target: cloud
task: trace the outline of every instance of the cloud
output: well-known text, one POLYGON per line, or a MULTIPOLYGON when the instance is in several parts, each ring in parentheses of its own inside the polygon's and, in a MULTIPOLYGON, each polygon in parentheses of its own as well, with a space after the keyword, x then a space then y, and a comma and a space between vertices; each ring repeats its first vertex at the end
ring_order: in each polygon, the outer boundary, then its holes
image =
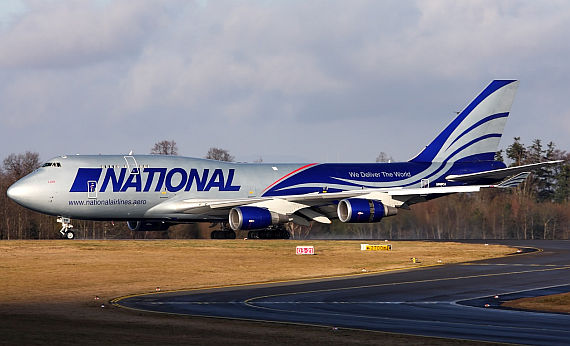
POLYGON ((95 2, 75 1, 51 1, 49 2, 29 2, 29 10, 25 12, 9 26, 0 31, 0 44, 3 48, 3 53, 0 57, 0 66, 12 68, 53 68, 68 69, 75 66, 82 66, 120 57, 136 54, 141 47, 146 35, 160 23, 161 15, 161 8, 149 1, 114 1, 107 4, 99 4, 95 2))
POLYGON ((548 119, 548 124, 566 124, 568 84, 564 77, 569 74, 570 47, 565 43, 570 33, 570 6, 566 2, 396 1, 320 1, 302 2, 214 1, 197 3, 185 1, 70 1, 27 1, 25 9, 0 29, 0 112, 5 156, 29 145, 50 155, 69 151, 113 153, 125 147, 146 153, 156 140, 177 139, 181 153, 200 156, 212 145, 226 146, 236 156, 300 157, 309 160, 373 161, 381 150, 400 160, 414 155, 492 78, 521 78, 521 85, 505 135, 506 141, 513 135, 554 141, 564 148, 570 147, 568 127, 540 124, 539 118, 548 119), (65 140, 56 136, 65 127, 65 140))

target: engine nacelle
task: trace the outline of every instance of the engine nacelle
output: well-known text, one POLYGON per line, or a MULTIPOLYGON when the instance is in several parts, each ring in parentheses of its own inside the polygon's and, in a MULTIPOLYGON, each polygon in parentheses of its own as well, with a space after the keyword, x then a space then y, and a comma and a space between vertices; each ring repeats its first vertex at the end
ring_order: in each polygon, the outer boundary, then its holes
POLYGON ((127 221, 127 227, 132 231, 164 231, 169 228, 170 224, 166 222, 156 221, 152 221, 139 220, 135 221, 127 221))
POLYGON ((229 224, 233 231, 244 230, 262 229, 272 225, 284 223, 291 221, 288 216, 269 211, 268 209, 250 206, 243 206, 239 207, 231 208, 229 215, 229 224))
POLYGON ((338 218, 343 222, 348 223, 364 223, 379 222, 384 217, 398 214, 397 213, 397 208, 386 206, 379 201, 356 198, 351 198, 347 199, 344 199, 339 202, 337 209, 338 218))

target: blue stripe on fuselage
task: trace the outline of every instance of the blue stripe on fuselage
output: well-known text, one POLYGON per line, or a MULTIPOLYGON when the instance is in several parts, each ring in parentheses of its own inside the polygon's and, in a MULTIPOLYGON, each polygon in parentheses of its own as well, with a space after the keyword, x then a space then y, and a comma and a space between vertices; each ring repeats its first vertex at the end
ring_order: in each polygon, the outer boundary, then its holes
MULTIPOLYGON (((430 167, 431 163, 412 163, 402 162, 400 163, 381 163, 359 164, 322 164, 316 165, 289 177, 272 186, 263 196, 277 196, 287 194, 291 194, 291 188, 301 184, 319 184, 321 187, 306 188, 308 192, 321 191, 329 185, 343 185, 348 188, 353 187, 373 187, 368 184, 381 182, 392 183, 396 183, 415 176, 430 167), (283 190, 288 190, 285 194, 283 190)), ((295 189, 297 192, 302 190, 295 189)))
MULTIPOLYGON (((393 187, 406 187, 416 185, 423 179, 430 179, 430 187, 438 183, 446 183, 446 185, 466 185, 466 182, 446 182, 445 177, 451 174, 463 174, 491 170, 505 167, 504 163, 488 159, 495 153, 484 153, 468 156, 457 162, 411 163, 407 162, 401 163, 357 164, 320 164, 307 169, 281 181, 266 192, 262 196, 278 196, 322 192, 326 189, 329 193, 352 189, 356 187, 375 188, 371 183, 389 183, 393 187), (433 172, 424 175, 420 174, 431 167, 435 168, 433 172), (398 181, 404 181, 410 178, 416 178, 412 181, 398 185, 398 181), (341 190, 338 185, 347 187, 341 190), (437 175, 436 179, 431 179, 437 175), (360 174, 351 174, 356 172, 360 174), (351 180, 346 181, 341 179, 351 180)), ((493 135, 487 135, 473 141, 493 137, 493 135)), ((464 147, 460 148, 457 152, 474 143, 470 142, 464 147)))

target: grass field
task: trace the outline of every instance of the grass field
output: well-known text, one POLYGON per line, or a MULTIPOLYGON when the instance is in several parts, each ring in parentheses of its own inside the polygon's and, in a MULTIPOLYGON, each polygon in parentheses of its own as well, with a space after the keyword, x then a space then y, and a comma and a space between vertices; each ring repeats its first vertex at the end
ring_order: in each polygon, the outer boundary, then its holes
POLYGON ((418 242, 392 242, 393 250, 388 252, 360 252, 360 241, 230 240, 226 241, 190 240, 132 241, 0 241, 0 318, 4 321, 0 325, 1 344, 102 344, 223 344, 310 343, 375 344, 381 339, 384 344, 466 344, 459 341, 396 335, 382 333, 342 330, 332 333, 329 328, 262 323, 191 317, 185 318, 132 312, 112 307, 106 303, 114 297, 135 293, 153 292, 158 287, 163 290, 204 287, 352 274, 362 274, 387 270, 460 262, 501 256, 514 251, 505 246, 418 242), (295 245, 313 245, 317 253, 313 256, 295 256, 295 245), (411 263, 411 257, 419 258, 420 263, 411 263))
POLYGON ((420 266, 460 262, 500 256, 513 251, 505 246, 487 246, 452 243, 401 242, 393 244, 393 251, 369 252, 360 250, 360 241, 290 241, 284 240, 262 241, 245 240, 222 241, 199 240, 135 241, 63 241, 16 241, 0 242, 0 269, 3 279, 0 283, 0 303, 33 302, 42 302, 48 299, 56 299, 61 302, 69 302, 99 296, 106 300, 120 295, 153 291, 159 286, 162 290, 203 287, 351 274, 420 266), (314 256, 295 256, 295 246, 300 245, 314 245, 316 252, 314 256), (420 258, 421 263, 414 264, 410 261, 412 257, 420 258))
POLYGON ((565 293, 548 296, 539 297, 531 298, 524 298, 504 303, 503 305, 509 307, 518 309, 531 310, 553 312, 570 313, 570 293, 565 293))

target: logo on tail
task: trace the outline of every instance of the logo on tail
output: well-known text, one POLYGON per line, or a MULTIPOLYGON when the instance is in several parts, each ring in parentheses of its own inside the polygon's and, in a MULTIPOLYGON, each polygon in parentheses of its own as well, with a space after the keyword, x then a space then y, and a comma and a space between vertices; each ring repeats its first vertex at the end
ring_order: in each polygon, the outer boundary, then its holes
POLYGON ((427 162, 492 161, 498 146, 519 82, 515 80, 494 80, 427 146, 409 162, 427 162))

